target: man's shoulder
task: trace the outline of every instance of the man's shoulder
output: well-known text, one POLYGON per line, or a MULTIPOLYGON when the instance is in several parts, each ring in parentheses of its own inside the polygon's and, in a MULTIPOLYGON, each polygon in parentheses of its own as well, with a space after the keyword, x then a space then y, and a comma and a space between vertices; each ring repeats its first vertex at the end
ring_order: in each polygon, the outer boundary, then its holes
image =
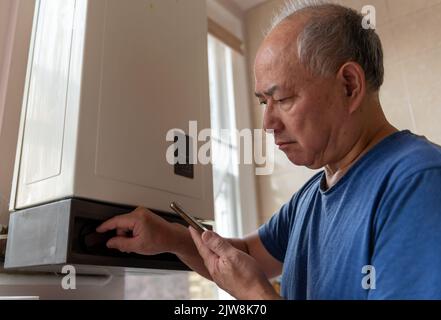
POLYGON ((385 165, 392 168, 394 173, 402 177, 410 176, 423 171, 434 169, 441 169, 441 146, 438 145, 432 142, 423 136, 419 136, 407 131, 394 141, 388 154, 385 163, 385 165))

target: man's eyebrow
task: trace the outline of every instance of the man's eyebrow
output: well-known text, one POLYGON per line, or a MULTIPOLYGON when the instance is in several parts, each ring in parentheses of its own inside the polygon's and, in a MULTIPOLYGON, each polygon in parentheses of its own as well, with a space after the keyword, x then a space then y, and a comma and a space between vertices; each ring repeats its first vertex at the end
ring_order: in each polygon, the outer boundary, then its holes
POLYGON ((275 91, 279 90, 279 86, 277 85, 275 85, 273 86, 262 94, 257 92, 256 91, 255 96, 259 98, 263 98, 265 94, 267 96, 272 96, 275 92, 275 91))

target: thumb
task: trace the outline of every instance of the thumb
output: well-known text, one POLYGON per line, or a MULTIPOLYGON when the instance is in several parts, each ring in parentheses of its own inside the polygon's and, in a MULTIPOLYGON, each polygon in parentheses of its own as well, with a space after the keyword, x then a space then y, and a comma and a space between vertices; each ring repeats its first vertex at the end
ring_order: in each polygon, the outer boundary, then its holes
POLYGON ((110 239, 106 244, 108 248, 116 249, 122 252, 124 252, 128 253, 136 251, 136 244, 134 239, 132 238, 125 237, 121 236, 117 236, 110 239))
POLYGON ((205 231, 202 235, 202 239, 207 247, 212 251, 219 256, 225 255, 229 255, 233 251, 235 250, 233 246, 224 238, 223 238, 216 233, 211 231, 205 231))

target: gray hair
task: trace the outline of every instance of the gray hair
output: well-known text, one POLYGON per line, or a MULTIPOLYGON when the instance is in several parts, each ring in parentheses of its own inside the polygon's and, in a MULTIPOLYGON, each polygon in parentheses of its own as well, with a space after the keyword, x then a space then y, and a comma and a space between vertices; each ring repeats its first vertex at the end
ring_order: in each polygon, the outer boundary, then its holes
POLYGON ((363 68, 368 85, 373 91, 378 91, 383 83, 384 79, 383 51, 380 39, 374 30, 362 28, 363 15, 352 9, 336 4, 321 0, 292 1, 287 2, 277 15, 273 19, 271 26, 267 33, 273 30, 276 26, 298 14, 305 13, 310 17, 306 23, 304 28, 297 38, 297 47, 299 60, 312 74, 324 76, 335 74, 343 64, 349 61, 356 62, 363 68))

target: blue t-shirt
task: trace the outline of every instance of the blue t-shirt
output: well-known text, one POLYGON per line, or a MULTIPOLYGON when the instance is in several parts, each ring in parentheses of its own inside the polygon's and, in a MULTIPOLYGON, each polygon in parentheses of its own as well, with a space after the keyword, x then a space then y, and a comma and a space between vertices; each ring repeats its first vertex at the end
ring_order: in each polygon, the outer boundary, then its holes
POLYGON ((283 264, 281 294, 287 299, 441 299, 441 147, 430 142, 426 138, 415 135, 408 131, 402 131, 385 138, 358 161, 335 186, 326 191, 321 187, 325 179, 324 172, 317 174, 259 230, 260 239, 268 251, 283 264))

